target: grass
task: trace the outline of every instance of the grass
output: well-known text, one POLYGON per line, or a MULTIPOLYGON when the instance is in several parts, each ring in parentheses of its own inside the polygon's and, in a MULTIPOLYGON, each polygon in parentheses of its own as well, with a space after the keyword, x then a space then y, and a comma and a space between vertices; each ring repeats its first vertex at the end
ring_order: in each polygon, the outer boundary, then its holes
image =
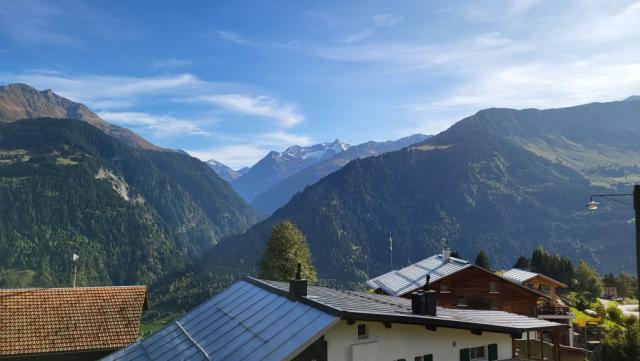
POLYGON ((571 311, 576 317, 573 322, 573 323, 578 325, 581 327, 585 327, 588 321, 589 322, 601 323, 602 322, 602 318, 598 317, 592 317, 581 311, 580 311, 573 307, 571 307, 571 311))
POLYGON ((151 320, 143 321, 140 326, 141 337, 145 338, 160 330, 161 329, 170 322, 177 318, 180 314, 175 314, 166 314, 161 317, 155 318, 151 320))

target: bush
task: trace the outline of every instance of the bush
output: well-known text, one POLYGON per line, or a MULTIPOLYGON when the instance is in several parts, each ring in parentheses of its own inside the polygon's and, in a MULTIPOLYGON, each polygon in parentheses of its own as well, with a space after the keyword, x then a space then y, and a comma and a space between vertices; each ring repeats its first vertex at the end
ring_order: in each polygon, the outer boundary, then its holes
POLYGON ((620 309, 618 307, 618 303, 611 301, 606 309, 606 317, 613 322, 617 324, 622 324, 625 319, 624 315, 620 309))

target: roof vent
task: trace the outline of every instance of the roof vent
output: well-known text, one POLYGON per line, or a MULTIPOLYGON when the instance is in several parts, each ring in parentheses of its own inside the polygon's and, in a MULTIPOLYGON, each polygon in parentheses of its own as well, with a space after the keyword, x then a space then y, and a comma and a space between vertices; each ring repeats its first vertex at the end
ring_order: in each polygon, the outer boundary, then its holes
POLYGON ((430 289, 429 282, 431 277, 427 274, 424 289, 415 292, 411 294, 412 312, 413 314, 433 316, 436 316, 436 292, 430 289))
POLYGON ((447 246, 445 246, 442 252, 443 263, 444 262, 446 263, 450 261, 451 253, 451 251, 449 247, 447 246))
POLYGON ((290 280, 289 294, 289 298, 293 300, 303 297, 307 296, 307 280, 301 278, 301 264, 298 262, 296 271, 295 278, 290 280))

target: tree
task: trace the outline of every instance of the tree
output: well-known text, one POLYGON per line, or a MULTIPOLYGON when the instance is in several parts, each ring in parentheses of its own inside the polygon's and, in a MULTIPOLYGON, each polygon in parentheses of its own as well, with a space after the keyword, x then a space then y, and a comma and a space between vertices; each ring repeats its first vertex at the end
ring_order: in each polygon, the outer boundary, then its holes
POLYGON ((523 256, 520 256, 517 260, 513 267, 514 268, 522 269, 525 270, 529 270, 531 265, 530 264, 530 260, 527 258, 523 256))
POLYGON ((483 251, 481 251, 478 255, 475 260, 475 264, 480 267, 490 271, 491 269, 490 263, 487 254, 483 251))
POLYGON ((266 248, 259 263, 260 277, 265 279, 283 281, 287 280, 294 277, 298 263, 301 263, 301 277, 314 282, 317 278, 316 271, 312 261, 311 253, 304 234, 299 230, 295 224, 290 221, 283 221, 273 227, 272 235, 268 241, 266 248))
POLYGON ((601 296, 603 292, 603 285, 602 280, 592 268, 583 260, 581 260, 575 272, 576 280, 576 286, 577 290, 587 292, 592 299, 596 298, 601 296))

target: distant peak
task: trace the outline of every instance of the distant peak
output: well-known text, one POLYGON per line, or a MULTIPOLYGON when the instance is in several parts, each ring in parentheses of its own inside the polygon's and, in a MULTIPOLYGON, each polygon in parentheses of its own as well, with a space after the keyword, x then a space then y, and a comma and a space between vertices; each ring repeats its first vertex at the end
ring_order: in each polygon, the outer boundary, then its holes
POLYGON ((629 97, 624 100, 625 101, 640 101, 640 96, 636 95, 633 95, 629 97))

